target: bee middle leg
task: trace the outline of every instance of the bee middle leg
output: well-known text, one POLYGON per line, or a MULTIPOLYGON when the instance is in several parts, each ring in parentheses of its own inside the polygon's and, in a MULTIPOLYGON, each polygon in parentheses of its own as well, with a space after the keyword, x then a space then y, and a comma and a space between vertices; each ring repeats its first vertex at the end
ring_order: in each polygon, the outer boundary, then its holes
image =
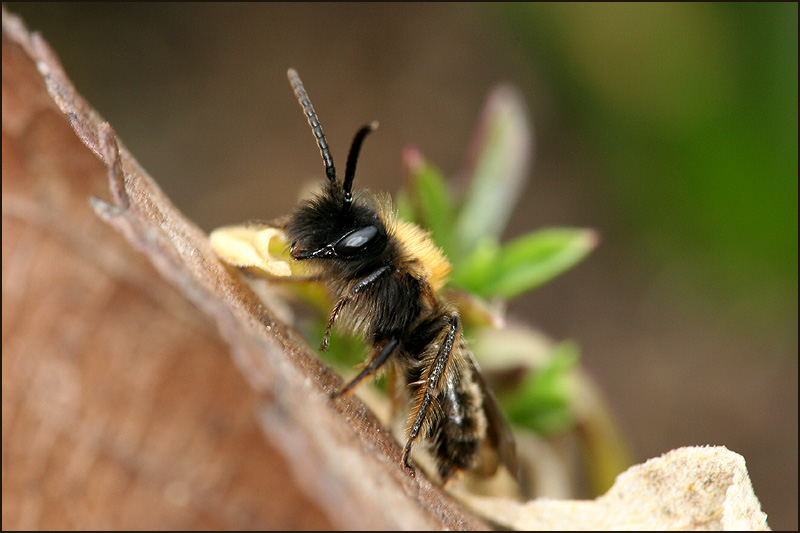
POLYGON ((446 336, 435 358, 425 383, 423 396, 415 408, 416 415, 410 429, 403 453, 402 460, 405 467, 413 471, 413 467, 408 462, 413 443, 418 436, 426 418, 434 395, 439 390, 439 382, 447 367, 460 324, 459 317, 454 314, 445 317, 450 323, 446 336))
POLYGON ((332 399, 347 394, 352 390, 365 378, 373 374, 382 367, 395 351, 399 343, 398 338, 392 338, 385 343, 379 350, 373 350, 373 355, 363 370, 344 387, 339 391, 332 395, 332 399))

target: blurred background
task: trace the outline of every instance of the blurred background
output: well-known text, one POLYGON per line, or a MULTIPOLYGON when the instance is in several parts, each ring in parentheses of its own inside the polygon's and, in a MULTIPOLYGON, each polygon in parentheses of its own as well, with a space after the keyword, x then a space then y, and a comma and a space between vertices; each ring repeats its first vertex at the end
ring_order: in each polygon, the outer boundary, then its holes
POLYGON ((506 237, 548 226, 592 227, 601 234, 601 244, 588 260, 555 281, 512 302, 510 311, 558 340, 572 338, 582 346, 582 362, 601 385, 640 461, 685 445, 720 444, 744 456, 756 491, 773 529, 797 529, 798 496, 797 4, 270 4, 34 4, 10 2, 5 5, 51 42, 80 93, 111 123, 126 146, 187 216, 207 231, 221 225, 288 214, 304 181, 324 176, 318 152, 286 79, 287 67, 297 68, 318 112, 337 163, 342 169, 353 132, 362 124, 377 119, 382 125, 362 150, 357 185, 394 192, 402 185, 401 149, 412 143, 449 176, 459 173, 486 94, 495 83, 510 82, 523 91, 535 130, 535 161, 506 237))

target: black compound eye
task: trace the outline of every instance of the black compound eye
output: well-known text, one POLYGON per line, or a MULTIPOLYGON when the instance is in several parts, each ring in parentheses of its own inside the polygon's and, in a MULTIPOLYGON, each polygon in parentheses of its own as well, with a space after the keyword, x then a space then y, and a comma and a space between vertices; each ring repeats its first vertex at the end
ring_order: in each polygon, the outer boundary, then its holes
POLYGON ((380 234, 378 230, 375 226, 368 226, 354 230, 342 237, 333 247, 337 256, 342 257, 350 257, 360 252, 376 242, 380 234))

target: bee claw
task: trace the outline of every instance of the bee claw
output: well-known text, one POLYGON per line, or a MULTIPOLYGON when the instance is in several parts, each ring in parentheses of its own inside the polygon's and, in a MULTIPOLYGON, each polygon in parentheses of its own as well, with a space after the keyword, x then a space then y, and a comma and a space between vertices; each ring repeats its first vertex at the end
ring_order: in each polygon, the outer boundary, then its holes
POLYGON ((336 389, 329 396, 331 400, 335 400, 339 398, 348 394, 349 390, 347 386, 336 389))

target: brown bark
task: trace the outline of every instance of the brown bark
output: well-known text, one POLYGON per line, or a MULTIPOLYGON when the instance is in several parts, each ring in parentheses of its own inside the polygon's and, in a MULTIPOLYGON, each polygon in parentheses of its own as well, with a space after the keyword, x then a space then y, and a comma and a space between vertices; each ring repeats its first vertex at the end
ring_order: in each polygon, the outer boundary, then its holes
POLYGON ((278 321, 232 270, 219 263, 202 231, 182 216, 118 140, 110 126, 78 95, 44 40, 3 9, 2 267, 3 271, 3 529, 198 529, 300 529, 333 527, 375 529, 458 529, 487 527, 419 473, 414 478, 399 466, 401 449, 357 398, 328 399, 341 382, 293 330, 278 321))

